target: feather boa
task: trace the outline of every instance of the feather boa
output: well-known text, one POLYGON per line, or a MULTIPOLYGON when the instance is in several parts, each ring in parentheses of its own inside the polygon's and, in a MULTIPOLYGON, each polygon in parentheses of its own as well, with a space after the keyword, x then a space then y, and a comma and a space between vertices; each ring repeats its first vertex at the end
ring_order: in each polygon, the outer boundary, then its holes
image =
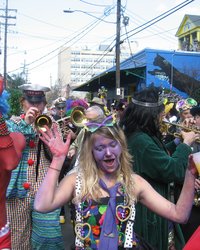
POLYGON ((10 109, 10 106, 8 102, 8 99, 10 95, 5 89, 0 97, 0 111, 4 117, 5 116, 6 116, 10 109))

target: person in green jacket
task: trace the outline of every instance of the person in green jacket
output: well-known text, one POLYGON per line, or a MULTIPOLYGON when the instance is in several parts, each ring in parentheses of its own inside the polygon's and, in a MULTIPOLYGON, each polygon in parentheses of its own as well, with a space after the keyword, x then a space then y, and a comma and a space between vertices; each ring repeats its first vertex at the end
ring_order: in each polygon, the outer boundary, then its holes
MULTIPOLYGON (((123 127, 127 140, 129 150, 134 159, 133 170, 147 180, 152 185, 155 190, 167 199, 172 198, 170 192, 170 184, 176 181, 180 182, 184 180, 185 172, 187 166, 188 158, 192 151, 190 145, 197 139, 198 135, 193 132, 182 132, 182 142, 177 142, 176 139, 166 145, 163 144, 162 139, 162 134, 160 131, 160 124, 164 117, 164 104, 158 88, 151 86, 150 87, 135 93, 132 99, 132 101, 127 107, 123 118, 120 125, 123 127)), ((179 225, 174 224, 150 211, 149 209, 140 204, 138 204, 136 208, 136 214, 135 231, 156 249, 161 250, 169 249, 172 244, 175 249, 182 249, 185 243, 179 225)))

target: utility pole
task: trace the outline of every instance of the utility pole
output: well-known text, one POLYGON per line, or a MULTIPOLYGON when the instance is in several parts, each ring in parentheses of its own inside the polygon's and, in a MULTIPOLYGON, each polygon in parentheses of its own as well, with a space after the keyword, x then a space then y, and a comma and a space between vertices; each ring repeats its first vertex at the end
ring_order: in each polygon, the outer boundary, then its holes
POLYGON ((120 89, 120 36, 121 20, 121 0, 117 0, 117 17, 116 34, 116 99, 120 99, 121 92, 120 89))
MULTIPOLYGON (((26 59, 24 58, 24 61, 21 74, 20 75, 23 79, 25 82, 26 83, 28 83, 28 70, 26 66, 26 59)), ((26 51, 24 51, 24 56, 26 55, 26 51)))
POLYGON ((0 16, 0 17, 5 19, 4 25, 5 25, 4 42, 4 86, 5 90, 7 86, 7 37, 8 29, 8 25, 16 25, 14 24, 8 24, 8 19, 16 19, 16 16, 8 16, 8 11, 18 11, 15 9, 8 9, 8 0, 6 0, 6 7, 5 9, 0 9, 1 10, 3 10, 5 12, 5 16, 0 16))

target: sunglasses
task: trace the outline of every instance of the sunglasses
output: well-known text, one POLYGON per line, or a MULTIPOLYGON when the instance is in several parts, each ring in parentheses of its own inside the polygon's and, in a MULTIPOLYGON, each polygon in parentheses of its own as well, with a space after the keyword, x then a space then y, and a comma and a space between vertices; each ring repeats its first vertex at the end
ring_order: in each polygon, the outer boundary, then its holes
POLYGON ((60 110, 65 110, 65 107, 58 107, 55 109, 60 110))
POLYGON ((189 109, 190 109, 198 104, 197 103, 193 98, 186 98, 188 99, 183 99, 178 101, 176 105, 177 112, 178 110, 179 112, 182 111, 189 109))
POLYGON ((111 116, 106 117, 102 122, 103 123, 98 123, 88 122, 85 124, 85 128, 92 133, 93 133, 97 130, 102 127, 113 127, 116 122, 116 118, 115 117, 111 115, 111 116))

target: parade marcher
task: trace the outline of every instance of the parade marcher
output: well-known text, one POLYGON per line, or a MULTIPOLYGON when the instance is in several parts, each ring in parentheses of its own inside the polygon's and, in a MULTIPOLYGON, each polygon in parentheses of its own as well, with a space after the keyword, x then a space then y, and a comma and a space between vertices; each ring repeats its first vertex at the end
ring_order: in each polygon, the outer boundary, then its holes
POLYGON ((60 97, 56 99, 53 103, 54 108, 55 107, 54 111, 55 109, 54 119, 57 120, 62 118, 66 116, 66 98, 62 97, 60 97))
MULTIPOLYGON (((200 177, 195 179, 195 197, 194 202, 189 219, 186 225, 181 225, 182 231, 186 242, 190 239, 192 235, 200 225, 200 177)), ((194 118, 195 124, 193 124, 194 131, 195 130, 200 132, 200 106, 195 106, 189 110, 191 114, 194 118)), ((200 140, 198 140, 191 145, 193 153, 200 152, 200 140)))
POLYGON ((60 209, 44 214, 36 212, 33 208, 33 204, 36 193, 47 171, 51 161, 51 155, 48 148, 39 138, 38 128, 40 128, 36 121, 39 117, 38 123, 42 117, 38 115, 42 115, 46 105, 46 100, 45 93, 50 90, 50 88, 35 84, 24 84, 18 87, 24 92, 21 101, 21 105, 24 113, 19 117, 12 116, 7 122, 10 131, 19 131, 26 137, 26 147, 23 152, 21 160, 17 168, 12 171, 11 179, 7 191, 7 209, 8 219, 10 222, 12 246, 14 250, 31 249, 44 249, 52 250, 57 249, 64 250, 64 242, 59 221, 60 209))
POLYGON ((186 118, 189 119, 187 118, 192 118, 192 114, 190 112, 191 108, 197 105, 197 102, 192 98, 186 98, 188 99, 183 99, 179 100, 176 104, 176 109, 179 113, 179 117, 177 122, 180 123, 182 123, 186 118))
MULTIPOLYGON (((191 109, 197 105, 197 101, 192 98, 184 98, 186 99, 181 99, 178 101, 177 102, 175 106, 177 111, 178 111, 178 118, 176 122, 177 125, 181 125, 180 126, 174 127, 175 126, 171 127, 174 129, 174 133, 176 133, 176 135, 181 135, 181 131, 182 131, 184 127, 186 128, 191 126, 193 124, 194 120, 194 119, 190 111, 191 111, 191 109)), ((177 201, 181 191, 183 183, 183 180, 181 181, 178 180, 174 182, 174 198, 175 202, 177 201)), ((177 144, 181 141, 181 137, 180 139, 179 136, 176 138, 176 142, 177 144)), ((190 146, 192 146, 191 144, 190 146)))
MULTIPOLYGON (((121 122, 127 138, 128 146, 130 152, 133 157, 134 161, 133 167, 135 172, 147 180, 157 192, 167 199, 171 198, 169 190, 170 184, 175 181, 183 181, 187 165, 188 157, 192 151, 190 147, 192 143, 199 136, 192 132, 182 132, 183 142, 176 145, 176 141, 173 141, 166 145, 163 144, 162 139, 162 133, 159 131, 165 114, 164 109, 163 99, 158 88, 152 86, 139 92, 135 92, 131 102, 127 107, 125 111, 124 117, 121 122)), ((183 236, 179 225, 170 223, 169 221, 157 215, 141 204, 138 204, 136 208, 136 214, 135 231, 140 235, 156 249, 161 250, 167 250, 169 246, 175 244, 176 249, 182 249, 184 242, 183 236), (174 241, 172 241, 172 236, 174 233, 174 241)))
POLYGON ((66 98, 62 97, 58 97, 54 102, 55 110, 56 110, 56 114, 53 116, 54 118, 58 123, 62 133, 62 134, 64 141, 66 137, 69 132, 71 133, 71 138, 74 140, 76 137, 77 127, 75 127, 73 123, 71 121, 70 116, 66 116, 66 98))
POLYGON ((140 202, 149 209, 170 220, 182 223, 186 222, 190 212, 194 196, 194 184, 196 172, 191 155, 188 167, 186 171, 185 181, 181 195, 176 205, 167 200, 154 190, 147 181, 132 171, 132 165, 131 158, 126 145, 126 140, 124 132, 116 125, 112 115, 97 123, 90 122, 86 123, 86 131, 80 155, 79 171, 66 176, 57 187, 57 183, 60 170, 67 154, 70 143, 70 135, 64 144, 55 126, 52 131, 47 128, 47 133, 41 132, 41 139, 47 144, 51 151, 53 156, 53 160, 43 182, 38 190, 34 204, 36 210, 42 212, 50 212, 71 200, 74 202, 76 210, 76 220, 75 229, 76 237, 75 244, 77 250, 84 249, 114 250, 121 249, 138 249, 140 243, 133 230, 135 214, 135 203, 140 202))
POLYGON ((7 100, 8 99, 8 95, 7 91, 3 90, 3 77, 0 76, 0 209, 1 213, 0 220, 0 250, 11 250, 11 237, 9 225, 9 221, 7 220, 6 207, 6 192, 10 179, 11 175, 11 171, 16 168, 20 160, 21 160, 22 152, 25 146, 25 137, 20 133, 14 132, 10 133, 7 128, 5 120, 3 116, 7 114, 9 107, 7 100))
MULTIPOLYGON (((62 97, 58 97, 54 102, 55 110, 56 112, 54 116, 53 115, 54 118, 57 122, 60 128, 62 135, 64 141, 65 141, 68 133, 72 134, 71 135, 71 143, 74 141, 77 135, 76 134, 78 128, 75 127, 71 121, 70 116, 66 116, 66 98, 62 97)), ((71 170, 72 166, 72 159, 68 157, 66 157, 59 177, 59 183, 62 179, 67 173, 68 172, 71 170)), ((60 223, 63 224, 65 223, 65 206, 61 207, 60 218, 60 223)))
MULTIPOLYGON (((194 119, 194 121, 191 127, 191 129, 195 130, 193 131, 198 131, 200 134, 200 105, 196 106, 192 108, 191 108, 190 112, 194 119)), ((193 153, 199 152, 200 150, 200 142, 198 139, 198 141, 192 144, 192 147, 193 153)))

